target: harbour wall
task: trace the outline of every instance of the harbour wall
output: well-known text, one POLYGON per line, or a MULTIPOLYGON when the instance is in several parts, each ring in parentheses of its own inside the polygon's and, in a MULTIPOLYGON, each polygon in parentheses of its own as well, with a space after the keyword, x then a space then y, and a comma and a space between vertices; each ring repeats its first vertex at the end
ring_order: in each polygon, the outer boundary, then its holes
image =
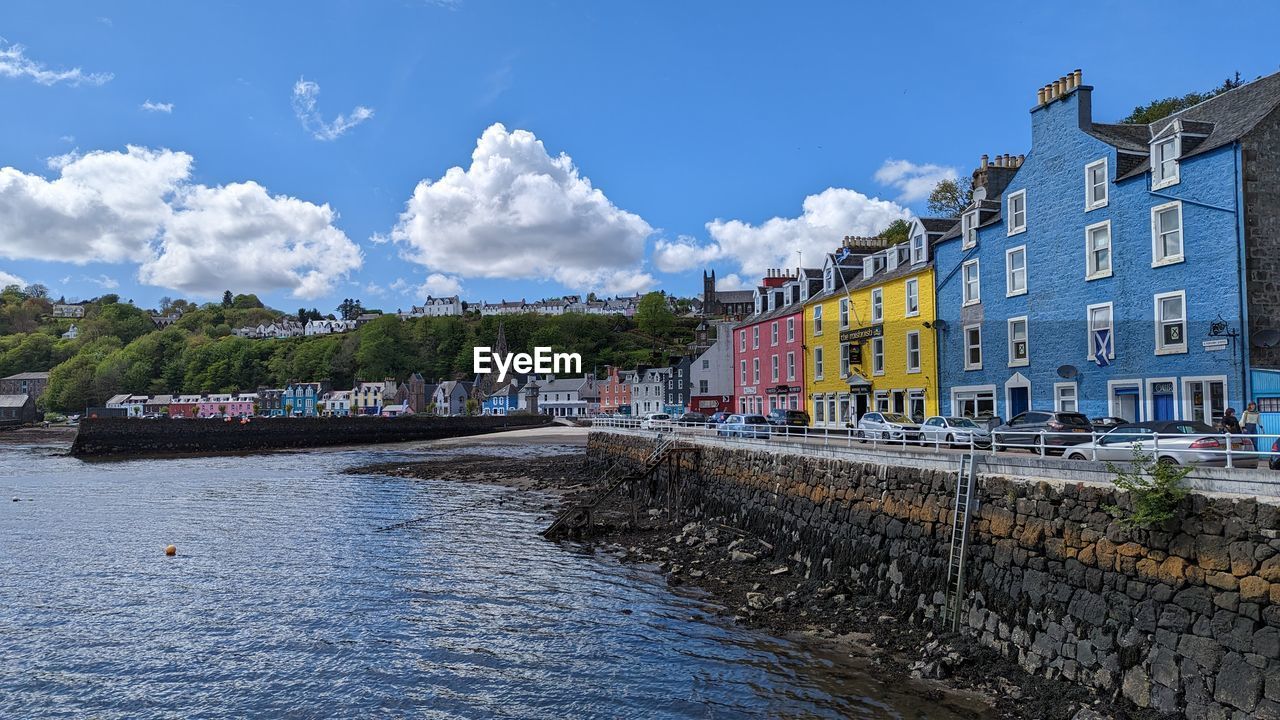
MULTIPOLYGON (((1132 497, 1108 484, 1038 482, 981 474, 975 487, 961 630, 1018 662, 1028 672, 1072 681, 1125 696, 1139 706, 1184 713, 1188 718, 1280 718, 1280 508, 1271 499, 1191 493, 1178 518, 1152 530, 1128 529, 1107 508, 1131 509, 1132 497)), ((658 468, 680 489, 676 495, 683 517, 716 517, 773 545, 777 554, 805 565, 814 577, 850 579, 901 610, 913 623, 942 625, 957 470, 920 468, 756 450, 706 446, 658 468)), ((589 461, 602 468, 617 463, 639 468, 655 447, 652 438, 593 431, 587 449, 589 461)))

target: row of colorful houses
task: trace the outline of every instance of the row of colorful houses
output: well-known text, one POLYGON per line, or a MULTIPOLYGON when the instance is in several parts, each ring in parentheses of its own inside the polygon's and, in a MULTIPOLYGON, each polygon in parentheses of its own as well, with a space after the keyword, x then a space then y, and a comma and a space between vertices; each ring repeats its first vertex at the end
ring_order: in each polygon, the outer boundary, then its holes
POLYGON ((1258 401, 1266 430, 1280 433, 1280 154, 1280 73, 1260 79, 1149 125, 1103 124, 1092 121, 1091 92, 1077 71, 1040 90, 1031 114, 1031 149, 1024 155, 984 156, 972 176, 973 198, 958 219, 920 218, 912 221, 907 241, 886 248, 875 239, 849 238, 817 268, 769 272, 755 291, 755 312, 732 329, 732 409, 764 414, 775 408, 805 410, 816 427, 843 427, 870 410, 898 412, 917 418, 939 413, 1009 418, 1031 409, 1067 411, 1132 420, 1190 419, 1213 423, 1230 407, 1258 401))

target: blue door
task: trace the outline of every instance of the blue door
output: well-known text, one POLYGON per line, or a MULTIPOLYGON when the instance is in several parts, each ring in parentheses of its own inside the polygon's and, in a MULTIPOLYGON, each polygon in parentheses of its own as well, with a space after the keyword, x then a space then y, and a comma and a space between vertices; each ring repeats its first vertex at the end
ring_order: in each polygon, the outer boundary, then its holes
POLYGON ((1025 387, 1013 387, 1009 389, 1009 416, 1013 417, 1028 411, 1029 409, 1029 388, 1025 387))
POLYGON ((1174 420, 1174 403, 1172 391, 1167 393, 1153 393, 1153 412, 1156 420, 1174 420))

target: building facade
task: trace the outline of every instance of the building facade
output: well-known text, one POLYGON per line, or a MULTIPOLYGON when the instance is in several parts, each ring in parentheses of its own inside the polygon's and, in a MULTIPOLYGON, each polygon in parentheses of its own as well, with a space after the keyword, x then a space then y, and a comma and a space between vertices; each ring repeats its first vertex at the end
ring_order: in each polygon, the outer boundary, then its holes
POLYGON ((635 375, 634 371, 623 370, 615 366, 607 366, 605 378, 598 385, 600 396, 600 412, 607 414, 618 413, 620 409, 625 407, 630 413, 631 395, 631 387, 634 381, 635 375))
POLYGON ((0 378, 0 395, 14 395, 21 394, 30 395, 33 400, 38 400, 43 393, 47 386, 49 378, 49 372, 24 372, 0 378))
POLYGON ((754 307, 755 313, 734 328, 734 386, 735 408, 737 412, 764 414, 775 408, 803 409, 805 364, 803 315, 804 303, 820 286, 820 270, 802 270, 797 273, 785 273, 780 270, 771 270, 755 293, 754 307))
POLYGON ((710 414, 720 411, 732 411, 734 407, 733 358, 733 322, 717 322, 713 324, 714 338, 703 338, 711 343, 692 362, 690 372, 690 398, 689 407, 691 411, 710 414))
POLYGON ((670 368, 648 368, 641 370, 637 370, 630 392, 631 402, 631 416, 638 417, 651 413, 666 412, 664 405, 666 382, 666 377, 670 372, 670 368))

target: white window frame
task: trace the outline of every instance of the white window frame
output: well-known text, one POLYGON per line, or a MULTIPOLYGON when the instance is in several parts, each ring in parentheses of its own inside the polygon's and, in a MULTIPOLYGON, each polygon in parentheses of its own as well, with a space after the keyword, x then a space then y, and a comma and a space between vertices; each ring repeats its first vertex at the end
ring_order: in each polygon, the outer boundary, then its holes
POLYGON ((1181 201, 1173 201, 1152 208, 1151 213, 1152 248, 1152 268, 1185 262, 1186 243, 1184 219, 1181 201), (1178 220, 1178 235, 1180 252, 1176 255, 1162 256, 1163 244, 1158 219, 1162 212, 1175 208, 1178 220))
POLYGON ((774 320, 771 324, 771 347, 775 347, 779 344, 780 330, 778 321, 774 320))
POLYGON ((745 329, 740 331, 740 352, 745 352, 747 348, 747 333, 745 329))
POLYGON ((795 317, 788 317, 786 321, 787 333, 787 342, 793 342, 795 339, 795 317))
POLYGON ((847 329, 849 326, 850 310, 850 301, 848 297, 841 297, 838 302, 839 324, 840 329, 847 329))
POLYGON ((1154 294, 1155 344, 1155 355, 1186 354, 1188 350, 1187 334, 1189 326, 1188 309, 1185 290, 1154 294), (1183 342, 1181 344, 1165 345, 1163 332, 1164 320, 1161 314, 1161 301, 1170 298, 1177 298, 1181 301, 1182 313, 1181 321, 1183 342))
POLYGON ((814 328, 814 336, 821 336, 823 333, 823 305, 819 304, 814 306, 812 316, 812 321, 814 328))
POLYGON ((752 349, 759 349, 760 345, 760 330, 759 325, 754 325, 752 328, 752 349))
POLYGON ((771 356, 771 381, 775 383, 779 382, 781 374, 780 362, 780 358, 776 353, 771 356))
POLYGON ((1107 157, 1103 158, 1085 165, 1085 212, 1087 212, 1105 207, 1109 204, 1109 161, 1107 157), (1093 191, 1097 186, 1093 183, 1092 172, 1097 167, 1103 168, 1103 176, 1101 185, 1103 197, 1099 200, 1094 200, 1093 191))
POLYGON ((1006 297, 1011 297, 1028 294, 1028 281, 1027 250, 1026 245, 1006 249, 1006 297), (1022 285, 1021 289, 1014 289, 1014 270, 1012 264, 1012 257, 1020 253, 1022 257, 1022 266, 1021 273, 1022 285))
POLYGON ((748 384, 748 367, 746 358, 740 361, 740 385, 744 386, 748 384))
POLYGON ((1113 275, 1115 263, 1114 248, 1114 239, 1110 220, 1105 220, 1085 227, 1086 281, 1108 278, 1113 275), (1095 230, 1105 227, 1107 236, 1107 244, 1108 266, 1105 271, 1098 270, 1095 266, 1094 251, 1092 244, 1092 236, 1095 230))
POLYGON ((914 265, 924 264, 927 260, 927 236, 921 228, 921 232, 912 236, 910 245, 911 257, 911 264, 914 265))
POLYGON ((963 326, 962 337, 964 357, 964 368, 966 371, 973 370, 981 370, 983 366, 982 333, 980 323, 963 326), (977 342, 976 347, 978 351, 978 360, 975 364, 971 360, 971 355, 970 351, 975 346, 970 343, 970 331, 977 331, 977 342))
POLYGON ((1093 350, 1093 333, 1095 329, 1092 325, 1092 316, 1095 309, 1107 308, 1108 312, 1108 328, 1110 332, 1110 346, 1108 350, 1108 359, 1114 359, 1115 355, 1116 335, 1113 302, 1091 304, 1086 307, 1086 323, 1087 357, 1091 362, 1097 358, 1093 350))
POLYGON ((905 359, 906 373, 911 374, 916 374, 921 372, 922 356, 922 351, 919 331, 911 331, 906 333, 905 338, 906 360, 905 359), (913 364, 912 357, 913 351, 915 356, 913 364))
POLYGON ((1025 232, 1027 228, 1027 212, 1028 208, 1025 189, 1008 194, 1006 202, 1007 228, 1007 236, 1011 236, 1025 232), (1018 212, 1014 207, 1015 200, 1021 200, 1021 222, 1019 223, 1017 217, 1018 212))
POLYGON ((904 317, 914 317, 920 315, 919 278, 909 278, 904 283, 904 317))
POLYGON ((849 360, 849 343, 840 343, 838 347, 840 372, 838 377, 843 378, 848 377, 851 371, 851 366, 849 360))
POLYGON ((759 385, 760 381, 760 357, 752 358, 752 385, 759 385))
POLYGON ((786 356, 787 358, 787 376, 789 381, 792 381, 796 379, 796 372, 795 351, 789 351, 786 356))
POLYGON ((871 338, 870 344, 873 375, 882 377, 885 373, 884 340, 883 336, 871 338))
POLYGON ((883 288, 876 288, 871 290, 871 322, 883 322, 883 288))
POLYGON ((1152 180, 1151 190, 1156 190, 1178 184, 1180 179, 1181 137, 1175 134, 1173 137, 1161 139, 1151 144, 1150 157, 1152 180), (1173 171, 1167 176, 1161 172, 1161 164, 1159 160, 1159 148, 1166 144, 1172 144, 1173 150, 1172 160, 1173 164, 1173 171))
POLYGON ((815 381, 820 381, 824 379, 824 349, 821 345, 814 347, 813 352, 814 374, 815 381))
POLYGON ((962 282, 963 306, 968 306, 977 304, 981 302, 981 290, 980 267, 979 259, 975 258, 964 263, 962 267, 962 282), (968 277, 969 267, 973 267, 974 282, 976 290, 972 298, 970 296, 970 285, 968 277))
POLYGON ((978 237, 977 231, 978 219, 978 214, 977 210, 962 213, 962 249, 969 249, 976 246, 978 237))
POLYGON ((1079 401, 1078 386, 1076 382, 1059 382, 1054 384, 1054 407, 1056 412, 1079 412, 1079 401), (1075 407, 1069 410, 1063 408, 1063 391, 1069 389, 1071 393, 1071 401, 1075 407))
POLYGON ((1008 318, 1007 323, 1008 367, 1024 367, 1029 365, 1030 348, 1029 345, 1029 327, 1028 316, 1023 316, 1008 318), (1026 351, 1026 357, 1020 359, 1015 357, 1014 346, 1014 337, 1013 332, 1015 323, 1021 323, 1023 328, 1024 340, 1027 346, 1026 351))

